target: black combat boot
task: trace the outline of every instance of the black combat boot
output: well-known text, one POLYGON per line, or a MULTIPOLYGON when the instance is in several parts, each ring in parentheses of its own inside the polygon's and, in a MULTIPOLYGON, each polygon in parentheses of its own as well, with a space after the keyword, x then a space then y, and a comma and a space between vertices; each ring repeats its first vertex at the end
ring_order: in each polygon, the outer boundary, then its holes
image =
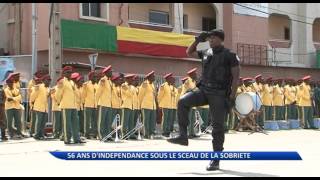
POLYGON ((219 160, 212 160, 211 162, 210 160, 210 164, 207 166, 206 170, 209 171, 214 171, 219 170, 219 160))
POLYGON ((167 141, 174 144, 178 144, 186 146, 188 146, 188 139, 189 138, 185 137, 179 135, 178 137, 167 139, 167 141))
POLYGON ((180 125, 180 133, 178 137, 167 139, 167 141, 171 143, 176 144, 187 146, 188 146, 188 138, 187 133, 188 135, 187 131, 187 127, 181 127, 180 125))

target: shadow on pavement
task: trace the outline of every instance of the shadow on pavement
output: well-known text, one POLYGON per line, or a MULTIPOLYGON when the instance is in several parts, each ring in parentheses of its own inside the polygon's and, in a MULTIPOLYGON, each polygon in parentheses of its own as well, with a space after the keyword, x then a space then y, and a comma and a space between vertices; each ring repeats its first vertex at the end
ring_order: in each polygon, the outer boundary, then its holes
POLYGON ((281 177, 277 175, 276 175, 260 173, 248 172, 244 172, 231 170, 227 170, 221 169, 221 170, 213 172, 206 172, 202 173, 200 172, 195 172, 179 173, 180 174, 189 174, 201 176, 208 176, 217 175, 215 176, 224 175, 230 175, 244 177, 281 177))

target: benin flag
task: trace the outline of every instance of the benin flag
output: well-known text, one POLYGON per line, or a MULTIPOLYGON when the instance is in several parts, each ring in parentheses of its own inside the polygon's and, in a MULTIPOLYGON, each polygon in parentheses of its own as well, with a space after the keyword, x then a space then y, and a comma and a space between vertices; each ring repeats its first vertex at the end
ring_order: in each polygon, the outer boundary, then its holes
POLYGON ((158 56, 178 57, 180 58, 187 57, 186 52, 187 47, 194 41, 194 36, 181 34, 164 32, 154 31, 142 29, 123 27, 117 26, 117 36, 118 52, 122 53, 145 54, 145 55, 158 56))
POLYGON ((187 47, 194 41, 194 36, 174 33, 164 32, 133 28, 116 26, 112 26, 104 23, 87 22, 72 20, 61 19, 61 30, 62 48, 98 50, 108 52, 130 53, 133 54, 142 54, 154 56, 162 56, 182 58, 187 57, 186 52, 187 47))

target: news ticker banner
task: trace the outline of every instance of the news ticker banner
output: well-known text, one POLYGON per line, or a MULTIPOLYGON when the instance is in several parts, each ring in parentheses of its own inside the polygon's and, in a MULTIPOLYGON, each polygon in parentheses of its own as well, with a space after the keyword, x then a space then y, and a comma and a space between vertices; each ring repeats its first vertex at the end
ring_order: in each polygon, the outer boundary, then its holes
POLYGON ((179 152, 165 151, 155 152, 129 151, 117 152, 107 151, 103 152, 93 151, 52 151, 51 154, 55 157, 62 160, 303 160, 297 152, 202 152, 198 151, 188 152, 179 152))

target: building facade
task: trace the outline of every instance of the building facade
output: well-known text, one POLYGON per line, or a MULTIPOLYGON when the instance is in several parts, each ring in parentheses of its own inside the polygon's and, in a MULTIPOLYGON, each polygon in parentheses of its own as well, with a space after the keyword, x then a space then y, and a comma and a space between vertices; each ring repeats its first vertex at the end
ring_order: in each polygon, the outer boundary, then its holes
MULTIPOLYGON (((163 32, 188 35, 197 35, 203 31, 208 31, 215 28, 224 28, 226 35, 225 46, 238 53, 242 64, 241 76, 253 76, 257 73, 262 73, 266 76, 284 77, 289 76, 298 78, 306 74, 310 74, 317 78, 318 69, 316 69, 316 51, 320 46, 320 19, 319 4, 305 3, 60 3, 60 16, 62 20, 91 24, 92 29, 88 36, 96 37, 95 26, 102 24, 117 27, 125 27, 148 30, 155 32, 163 32), (280 75, 278 69, 281 69, 280 75)), ((63 48, 62 63, 76 62, 81 63, 89 63, 88 55, 94 52, 99 52, 97 65, 104 66, 111 64, 117 72, 144 74, 154 69, 158 75, 163 75, 168 72, 174 72, 176 76, 186 76, 186 71, 194 67, 200 68, 200 60, 183 57, 153 56, 154 55, 114 52, 95 49, 96 44, 92 44, 90 48, 63 48)), ((0 19, 6 19, 6 28, 0 28, 1 33, 6 33, 5 38, 0 39, 2 47, 12 55, 17 54, 31 54, 32 49, 31 4, 27 3, 18 4, 14 3, 7 3, 0 7, 0 19), (2 6, 6 10, 1 11, 2 6)), ((48 66, 49 33, 49 25, 50 3, 37 3, 37 39, 38 67, 48 66)), ((98 38, 97 43, 101 43, 98 38)))

